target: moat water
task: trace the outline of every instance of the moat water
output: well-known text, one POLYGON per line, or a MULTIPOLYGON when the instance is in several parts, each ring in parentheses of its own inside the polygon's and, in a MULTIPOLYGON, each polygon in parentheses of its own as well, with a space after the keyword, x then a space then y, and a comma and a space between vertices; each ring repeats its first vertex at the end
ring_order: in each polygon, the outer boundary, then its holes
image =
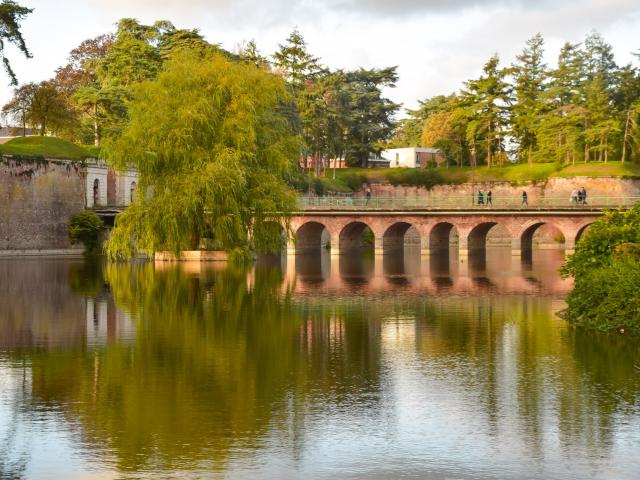
POLYGON ((572 282, 557 275, 563 252, 537 251, 523 261, 498 248, 461 260, 446 252, 424 257, 412 251, 379 257, 356 254, 330 258, 328 254, 264 259, 249 270, 223 265, 104 265, 72 259, 0 259, 0 478, 57 479, 224 478, 257 479, 414 478, 447 479, 640 479, 640 341, 620 335, 604 335, 572 329, 558 315, 572 282))

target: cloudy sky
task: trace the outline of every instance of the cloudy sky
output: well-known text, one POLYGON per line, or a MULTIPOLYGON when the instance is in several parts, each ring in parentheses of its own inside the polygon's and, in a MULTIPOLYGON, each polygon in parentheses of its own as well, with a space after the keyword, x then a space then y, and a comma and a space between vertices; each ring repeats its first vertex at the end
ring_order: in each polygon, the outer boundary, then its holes
MULTIPOLYGON (((198 28, 210 42, 219 43, 233 51, 244 41, 255 39, 262 53, 271 54, 295 26, 301 30, 314 54, 320 57, 325 65, 333 68, 378 67, 398 64, 400 79, 397 88, 389 92, 390 98, 412 108, 419 99, 457 90, 463 81, 478 74, 483 64, 492 53, 497 52, 505 63, 510 63, 528 38, 540 31, 545 37, 549 64, 553 64, 563 41, 579 42, 590 30, 597 29, 614 48, 619 64, 635 60, 631 53, 640 49, 640 0, 244 0, 17 0, 21 4, 36 9, 23 24, 23 31, 34 58, 26 61, 10 48, 6 50, 21 81, 37 81, 51 77, 56 67, 63 64, 69 51, 83 40, 111 30, 120 17, 134 17, 147 24, 159 19, 170 19, 178 28, 198 28)), ((11 94, 6 76, 0 76, 0 103, 5 103, 11 94)))

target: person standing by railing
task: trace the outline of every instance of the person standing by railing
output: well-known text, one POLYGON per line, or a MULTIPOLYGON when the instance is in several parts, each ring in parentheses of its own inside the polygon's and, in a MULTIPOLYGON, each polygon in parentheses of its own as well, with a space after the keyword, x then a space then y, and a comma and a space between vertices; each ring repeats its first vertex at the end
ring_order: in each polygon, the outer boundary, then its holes
POLYGON ((580 189, 581 202, 583 205, 587 205, 587 193, 585 187, 582 187, 581 191, 580 189))
POLYGON ((368 205, 369 202, 371 198, 371 190, 370 185, 367 185, 366 190, 366 204, 368 205))
POLYGON ((521 206, 528 206, 528 196, 526 191, 524 190, 523 189, 522 196, 522 201, 521 206))
POLYGON ((570 204, 572 204, 576 205, 580 203, 581 199, 581 192, 574 188, 571 193, 570 196, 570 204))

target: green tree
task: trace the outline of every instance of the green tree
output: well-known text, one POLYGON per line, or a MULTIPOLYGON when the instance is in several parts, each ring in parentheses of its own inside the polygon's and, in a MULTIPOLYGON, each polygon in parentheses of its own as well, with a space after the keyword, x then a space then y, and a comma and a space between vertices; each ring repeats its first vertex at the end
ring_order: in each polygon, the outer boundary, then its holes
POLYGON ((11 67, 9 60, 4 54, 4 50, 6 43, 15 45, 27 58, 31 58, 32 56, 27 47, 20 29, 20 24, 23 19, 34 10, 24 7, 11 0, 3 0, 0 4, 0 57, 4 66, 5 71, 9 77, 11 85, 16 86, 18 83, 17 78, 11 67))
MULTIPOLYGON (((57 86, 80 112, 84 120, 88 120, 92 131, 93 143, 99 147, 104 129, 112 124, 117 117, 122 117, 124 113, 124 100, 126 93, 120 88, 104 84, 98 76, 98 70, 101 62, 107 55, 114 41, 114 35, 107 34, 83 41, 77 48, 70 52, 67 65, 58 69, 54 81, 57 86)), ((82 133, 78 137, 83 138, 82 133)))
POLYGON ((21 125, 23 130, 23 136, 25 136, 30 113, 34 97, 38 87, 35 83, 28 83, 14 89, 13 98, 2 107, 2 113, 4 117, 12 119, 21 125))
POLYGON ((54 133, 59 133, 69 127, 75 120, 74 112, 70 109, 67 101, 62 92, 57 89, 55 84, 51 81, 45 81, 38 84, 32 99, 31 107, 28 114, 28 119, 31 124, 38 127, 40 135, 44 135, 49 132, 54 133))
POLYGON ((591 153, 595 153, 597 160, 607 162, 611 148, 611 136, 619 131, 619 126, 614 116, 609 100, 609 96, 607 92, 604 73, 598 72, 593 78, 588 81, 585 89, 587 114, 587 127, 585 131, 585 161, 589 161, 591 157, 591 153))
POLYGON ((286 40, 284 44, 280 44, 278 50, 273 56, 273 63, 275 67, 284 77, 287 81, 296 91, 300 91, 304 88, 305 82, 312 80, 320 76, 324 69, 321 65, 319 59, 308 52, 307 45, 301 33, 296 28, 286 40))
POLYGON ((383 143, 391 137, 394 127, 393 116, 400 106, 387 98, 383 94, 383 88, 394 88, 398 79, 397 67, 388 67, 381 69, 361 69, 346 73, 345 78, 346 83, 345 88, 350 100, 350 104, 348 124, 346 135, 346 159, 348 164, 366 167, 370 152, 380 152, 383 143))
POLYGON ((544 162, 555 161, 559 163, 575 163, 577 158, 583 158, 585 131, 588 119, 587 114, 585 88, 587 76, 585 55, 578 44, 565 43, 559 54, 557 68, 551 71, 549 84, 541 99, 544 105, 537 120, 537 126, 535 130, 538 149, 533 153, 536 160, 544 162))
POLYGON ((119 85, 128 86, 147 80, 155 78, 162 65, 162 58, 157 46, 162 32, 166 30, 166 22, 157 22, 153 25, 142 25, 136 19, 124 18, 119 21, 114 39, 105 56, 99 63, 97 70, 98 77, 102 80, 110 80, 119 85))
POLYGON ((323 130, 317 124, 323 114, 322 105, 323 100, 317 97, 325 88, 322 83, 318 83, 322 76, 328 73, 321 65, 319 59, 308 52, 308 48, 302 34, 295 28, 284 43, 279 45, 279 49, 273 56, 273 64, 276 70, 287 82, 290 87, 294 97, 299 121, 299 125, 304 143, 302 153, 303 158, 312 157, 314 171, 319 174, 321 166, 320 164, 323 139, 318 137, 318 132, 323 130))
POLYGON ((147 81, 134 88, 134 96, 129 107, 130 120, 120 137, 108 143, 107 154, 114 166, 123 169, 131 164, 140 172, 135 202, 116 219, 116 224, 107 246, 107 252, 111 258, 129 257, 139 250, 150 253, 160 250, 178 251, 198 248, 202 237, 213 238, 222 249, 244 253, 252 246, 261 251, 278 249, 281 241, 280 232, 267 226, 282 220, 295 204, 295 196, 283 181, 298 159, 299 139, 281 108, 291 100, 285 86, 279 78, 247 63, 232 63, 219 54, 211 54, 203 59, 192 54, 177 56, 169 62, 155 81, 147 81))
POLYGON ((75 120, 75 114, 69 107, 65 97, 52 81, 45 81, 38 84, 30 83, 15 89, 13 99, 3 106, 3 114, 20 121, 24 128, 29 125, 38 129, 40 136, 49 133, 59 133, 70 127, 75 120))
POLYGON ((241 59, 248 62, 253 64, 258 67, 270 69, 270 64, 268 58, 262 55, 258 49, 257 45, 254 39, 253 39, 241 47, 239 54, 241 59))
POLYGON ((73 216, 70 221, 68 234, 72 244, 79 242, 85 245, 85 251, 87 255, 91 255, 99 253, 99 236, 101 231, 104 227, 103 222, 95 212, 82 212, 73 216))
POLYGON ((547 70, 543 60, 544 52, 544 41, 541 34, 537 34, 527 41, 525 49, 516 57, 517 62, 513 64, 511 70, 514 81, 514 89, 515 97, 511 112, 512 135, 518 146, 518 156, 519 160, 526 159, 530 165, 533 161, 533 152, 537 147, 536 127, 540 116, 545 108, 543 97, 545 90, 545 82, 547 78, 547 70))
POLYGON ((478 79, 465 82, 465 88, 462 92, 462 101, 466 106, 469 118, 473 120, 472 128, 467 131, 467 139, 472 143, 474 149, 477 142, 484 144, 485 162, 490 167, 494 162, 495 158, 503 158, 504 147, 503 141, 508 129, 508 107, 511 101, 511 94, 510 87, 505 78, 508 72, 504 69, 499 68, 499 58, 497 54, 490 58, 484 66, 482 75, 478 79))
POLYGON ((431 115, 446 109, 452 98, 455 98, 455 94, 450 96, 441 95, 433 97, 420 101, 417 109, 406 109, 407 118, 399 120, 396 124, 393 138, 389 141, 389 146, 396 147, 414 147, 423 146, 423 138, 425 127, 425 123, 431 115))
POLYGON ((621 161, 624 162, 628 159, 638 161, 637 151, 638 141, 640 138, 633 134, 637 133, 640 111, 640 71, 630 64, 619 69, 617 73, 616 83, 617 87, 614 92, 613 101, 622 133, 621 161))

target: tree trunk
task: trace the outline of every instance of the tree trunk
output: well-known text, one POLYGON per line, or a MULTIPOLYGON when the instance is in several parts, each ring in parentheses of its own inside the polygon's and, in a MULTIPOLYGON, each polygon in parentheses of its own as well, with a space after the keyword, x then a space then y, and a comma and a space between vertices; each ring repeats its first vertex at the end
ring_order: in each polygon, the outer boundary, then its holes
POLYGON ((584 148, 584 159, 585 163, 589 162, 590 158, 589 159, 590 156, 589 147, 587 138, 588 122, 586 118, 585 119, 585 127, 584 133, 585 131, 584 148))
POLYGON ((600 148, 598 154, 598 161, 602 161, 603 157, 604 143, 603 139, 601 136, 600 143, 600 148))
POLYGON ((626 149, 628 134, 630 121, 631 119, 632 109, 628 109, 627 116, 625 124, 625 128, 623 138, 622 154, 621 158, 621 162, 624 163, 625 161, 626 153, 626 149))
POLYGON ((532 158, 532 145, 529 145, 528 152, 528 162, 529 166, 532 166, 533 163, 532 158))
POLYGON ((93 105, 93 110, 94 132, 94 145, 96 146, 100 146, 100 143, 101 139, 98 121, 98 105, 96 101, 93 105))
POLYGON ((490 169, 491 165, 491 122, 489 122, 488 125, 487 147, 487 164, 490 169))

